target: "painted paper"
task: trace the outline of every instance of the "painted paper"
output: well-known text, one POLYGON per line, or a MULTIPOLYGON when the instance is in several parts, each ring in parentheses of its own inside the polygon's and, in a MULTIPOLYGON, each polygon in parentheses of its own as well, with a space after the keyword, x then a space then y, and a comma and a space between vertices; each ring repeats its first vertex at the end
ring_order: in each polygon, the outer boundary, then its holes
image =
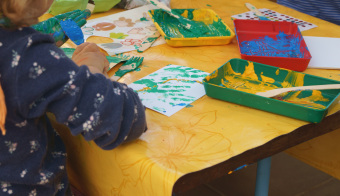
MULTIPOLYGON (((311 29, 317 27, 317 26, 311 23, 298 19, 288 15, 282 14, 272 10, 264 8, 260 9, 258 9, 263 15, 273 21, 286 21, 296 23, 298 26, 300 31, 303 31, 311 29)), ((233 17, 231 18, 239 19, 243 19, 256 20, 260 19, 251 11, 249 11, 247 12, 231 16, 233 17)))
POLYGON ((167 116, 171 116, 175 113, 201 97, 206 94, 203 86, 202 81, 208 73, 203 71, 188 67, 178 65, 174 65, 170 64, 159 70, 129 85, 129 87, 133 88, 138 94, 141 99, 143 104, 148 108, 154 110, 167 116))
MULTIPOLYGON (((112 39, 112 43, 106 43, 98 44, 98 46, 105 50, 110 55, 112 55, 130 51, 135 50, 151 35, 157 32, 157 30, 147 12, 152 9, 156 9, 158 8, 150 4, 148 5, 126 11, 90 20, 82 28, 85 40, 92 36, 99 36, 106 37, 112 39)), ((154 46, 166 43, 164 39, 160 37, 153 45, 154 46)))

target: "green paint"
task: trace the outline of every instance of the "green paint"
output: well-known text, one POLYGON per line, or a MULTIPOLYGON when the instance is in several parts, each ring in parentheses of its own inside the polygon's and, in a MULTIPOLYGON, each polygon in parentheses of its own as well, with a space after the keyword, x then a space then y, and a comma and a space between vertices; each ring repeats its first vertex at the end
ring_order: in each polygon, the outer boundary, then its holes
POLYGON ((146 41, 148 41, 150 43, 155 41, 158 37, 148 37, 146 41))
MULTIPOLYGON (((151 12, 153 16, 154 21, 158 23, 166 35, 164 37, 165 39, 176 38, 188 38, 207 37, 226 36, 230 36, 231 34, 220 18, 218 18, 218 22, 214 21, 212 24, 206 25, 202 22, 197 22, 193 21, 192 25, 189 30, 183 27, 180 20, 171 16, 167 13, 160 9, 156 9, 151 12)), ((194 9, 174 9, 171 11, 177 15, 181 15, 184 11, 188 10, 188 19, 193 20, 193 13, 194 9)))
POLYGON ((151 108, 157 111, 161 111, 165 112, 166 111, 165 108, 160 108, 155 106, 151 108))
POLYGON ((61 48, 64 52, 67 57, 72 58, 72 56, 75 50, 74 48, 61 48))
POLYGON ((158 4, 153 1, 149 1, 150 3, 158 7, 158 4))
POLYGON ((149 21, 146 17, 142 17, 141 19, 140 17, 140 21, 149 21))
POLYGON ((190 102, 195 100, 196 99, 192 98, 191 99, 187 97, 188 98, 180 98, 174 97, 170 99, 176 101, 181 101, 190 102))
MULTIPOLYGON (((128 60, 130 56, 128 55, 119 54, 117 55, 112 57, 110 56, 106 56, 107 60, 111 63, 117 63, 128 60)), ((72 58, 72 56, 75 50, 74 48, 61 48, 64 52, 67 57, 72 58)))
POLYGON ((208 7, 213 7, 211 5, 207 4, 208 7))

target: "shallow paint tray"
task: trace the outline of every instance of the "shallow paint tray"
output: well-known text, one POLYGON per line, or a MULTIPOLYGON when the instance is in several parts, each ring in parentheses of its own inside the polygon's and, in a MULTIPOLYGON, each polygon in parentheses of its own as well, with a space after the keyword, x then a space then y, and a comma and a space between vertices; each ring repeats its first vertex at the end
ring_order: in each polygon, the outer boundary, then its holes
POLYGON ((173 12, 177 14, 195 21, 201 22, 204 28, 205 32, 198 30, 193 24, 190 30, 185 29, 180 25, 179 20, 171 16, 167 13, 161 9, 155 9, 148 12, 152 19, 156 27, 160 33, 165 39, 168 45, 176 47, 187 46, 215 45, 220 45, 229 44, 235 36, 234 32, 229 28, 213 10, 209 9, 172 9, 173 12))
POLYGON ((240 59, 232 59, 226 63, 209 75, 203 81, 204 87, 207 95, 214 98, 274 113, 283 115, 302 120, 316 123, 321 121, 327 114, 329 109, 339 102, 339 98, 340 89, 324 90, 321 91, 313 90, 286 93, 273 98, 268 98, 257 95, 254 93, 277 88, 297 86, 303 86, 329 84, 340 84, 340 81, 337 81, 298 72, 240 59))
POLYGON ((296 23, 284 21, 247 20, 237 19, 234 22, 236 35, 242 59, 249 60, 265 64, 297 71, 304 71, 307 67, 312 57, 302 36, 296 23))

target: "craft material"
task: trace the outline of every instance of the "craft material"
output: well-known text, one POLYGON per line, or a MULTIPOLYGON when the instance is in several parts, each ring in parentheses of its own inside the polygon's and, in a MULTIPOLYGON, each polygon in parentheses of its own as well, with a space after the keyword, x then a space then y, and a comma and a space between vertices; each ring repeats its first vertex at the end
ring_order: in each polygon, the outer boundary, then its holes
POLYGON ((271 20, 269 19, 260 12, 256 7, 249 3, 245 3, 245 6, 251 11, 261 20, 271 20))
POLYGON ((64 32, 70 40, 74 42, 76 45, 80 45, 80 44, 84 43, 84 37, 83 33, 81 29, 76 22, 71 19, 68 19, 60 21, 61 28, 62 28, 64 32))
POLYGON ((309 63, 307 68, 328 69, 340 69, 340 57, 339 53, 340 49, 340 38, 323 37, 303 36, 304 39, 308 47, 309 52, 310 52, 313 57, 309 63))
POLYGON ((118 63, 126 61, 133 57, 128 56, 130 55, 119 54, 118 55, 111 57, 113 56, 106 56, 106 57, 108 60, 110 64, 109 63, 109 67, 108 71, 118 64, 118 63))
POLYGON ((206 26, 209 31, 205 33, 197 29, 192 29, 192 31, 188 31, 180 27, 177 20, 167 14, 167 13, 160 9, 150 10, 149 14, 154 22, 156 27, 161 34, 165 39, 168 45, 176 47, 183 46, 189 46, 212 45, 222 45, 230 43, 232 39, 235 35, 232 31, 213 10, 209 9, 172 9, 179 13, 192 20, 198 21, 202 21, 206 26))
POLYGON ((285 88, 281 88, 269 90, 270 91, 260 92, 259 92, 255 94, 257 95, 270 98, 281 94, 284 93, 297 91, 312 90, 318 90, 335 89, 340 89, 340 84, 329 84, 327 85, 319 85, 305 86, 301 86, 285 88))
POLYGON ((152 43, 153 45, 155 41, 160 37, 160 33, 158 31, 154 33, 150 36, 139 46, 137 46, 137 52, 141 53, 143 52, 152 46, 152 43))
MULTIPOLYGON (((119 63, 125 61, 126 61, 131 57, 128 55, 118 54, 118 55, 111 57, 113 56, 106 56, 106 57, 108 60, 110 64, 109 65, 109 69, 107 70, 109 70, 119 63)), ((67 57, 72 58, 72 56, 75 50, 74 48, 61 48, 64 52, 67 57)))
MULTIPOLYGON (((97 36, 104 37, 113 41, 109 42, 97 43, 97 45, 107 52, 111 56, 129 51, 136 50, 136 46, 138 47, 147 39, 149 35, 158 32, 152 21, 148 16, 147 12, 151 9, 157 9, 157 7, 153 5, 149 4, 150 5, 143 6, 133 9, 115 14, 109 15, 104 17, 100 17, 92 20, 88 20, 87 24, 82 28, 85 40, 92 36, 97 36)), ((152 46, 155 46, 166 43, 164 39, 161 37, 156 40, 152 46)))
POLYGON ((249 20, 234 19, 234 22, 236 34, 242 60, 243 59, 253 61, 278 67, 289 69, 296 71, 304 71, 307 67, 309 62, 312 57, 309 52, 306 44, 296 24, 288 22, 249 20))
POLYGON ((151 109, 167 116, 171 116, 191 103, 201 97, 205 94, 204 89, 202 82, 203 78, 209 74, 207 73, 193 68, 177 65, 172 65, 170 64, 143 78, 129 85, 132 88, 137 92, 143 103, 147 108, 151 109))
MULTIPOLYGON (((258 9, 258 11, 262 13, 264 16, 273 21, 283 21, 292 22, 297 24, 300 31, 303 31, 311 29, 317 27, 317 26, 311 23, 304 21, 300 19, 295 18, 291 16, 279 13, 275 11, 268 9, 264 8, 262 9, 258 9)), ((247 12, 235 15, 232 16, 233 19, 238 19, 255 20, 259 20, 259 19, 252 11, 248 11, 250 12, 247 12)))
POLYGON ((132 57, 124 63, 119 69, 119 70, 115 72, 115 73, 111 78, 112 80, 117 81, 124 75, 127 73, 135 70, 142 64, 144 57, 132 57))
POLYGON ((205 89, 207 95, 214 98, 270 112, 310 122, 320 122, 330 109, 334 107, 340 99, 340 89, 335 89, 319 91, 318 90, 289 92, 273 98, 269 98, 256 95, 256 93, 279 88, 286 88, 294 86, 306 86, 332 84, 340 84, 340 81, 332 80, 303 73, 262 64, 241 59, 231 59, 204 79, 203 82, 205 89))

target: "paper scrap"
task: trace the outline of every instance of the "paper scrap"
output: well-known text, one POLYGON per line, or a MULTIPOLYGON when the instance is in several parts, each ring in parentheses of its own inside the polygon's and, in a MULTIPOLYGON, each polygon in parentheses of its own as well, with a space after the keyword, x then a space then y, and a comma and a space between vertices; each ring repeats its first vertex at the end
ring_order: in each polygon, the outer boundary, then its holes
POLYGON ((340 38, 321 37, 307 36, 303 36, 304 39, 306 43, 308 49, 311 54, 312 57, 310 63, 308 64, 308 68, 329 69, 340 69, 340 38))

